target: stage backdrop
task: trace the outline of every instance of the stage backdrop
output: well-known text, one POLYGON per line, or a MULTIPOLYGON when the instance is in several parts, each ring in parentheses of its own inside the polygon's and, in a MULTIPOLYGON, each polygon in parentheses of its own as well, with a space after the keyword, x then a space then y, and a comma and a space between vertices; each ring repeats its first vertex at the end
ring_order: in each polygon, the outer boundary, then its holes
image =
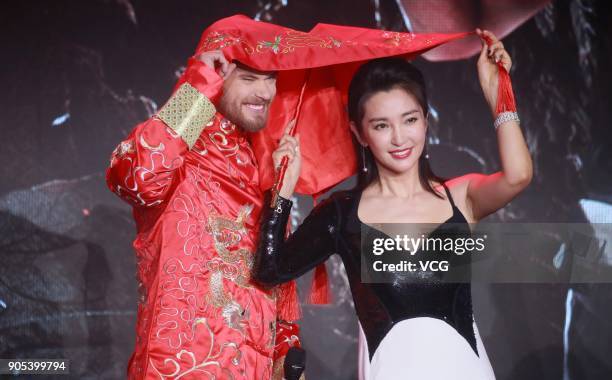
MULTIPOLYGON (((204 28, 219 18, 238 13, 304 30, 322 22, 396 30, 465 31, 483 24, 506 35, 504 42, 514 61, 512 76, 524 131, 535 162, 535 177, 529 189, 488 221, 611 222, 612 192, 611 37, 612 14, 606 1, 574 0, 547 2, 463 1, 458 9, 451 1, 420 2, 407 0, 211 1, 94 0, 34 1, 5 0, 0 15, 1 34, 0 159, 0 358, 70 358, 73 379, 125 379, 126 365, 134 344, 137 291, 134 254, 130 245, 135 233, 130 209, 106 189, 103 176, 111 152, 136 123, 149 117, 168 97, 184 63, 193 50, 204 28)), ((612 379, 611 342, 612 287, 601 284, 491 284, 474 286, 475 316, 498 379, 612 379)), ((491 172, 500 168, 493 125, 479 89, 474 57, 463 60, 434 62, 422 60, 415 62, 425 73, 431 96, 432 120, 431 160, 440 174, 451 176, 473 171, 491 172)), ((304 306, 303 339, 308 355, 308 379, 356 379, 357 323, 342 263, 335 257, 327 264, 333 281, 334 304, 329 306, 304 306)), ((550 252, 538 252, 538 259, 549 263, 563 246, 563 239, 554 240, 550 252)), ((301 198, 294 223, 307 214, 312 204, 301 198)), ((299 281, 302 289, 309 285, 309 275, 299 281)))

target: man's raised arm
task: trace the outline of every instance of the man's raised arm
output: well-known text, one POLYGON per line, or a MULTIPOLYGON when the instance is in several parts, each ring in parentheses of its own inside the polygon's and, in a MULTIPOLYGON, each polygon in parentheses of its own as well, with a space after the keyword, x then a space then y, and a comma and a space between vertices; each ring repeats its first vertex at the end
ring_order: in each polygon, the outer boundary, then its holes
POLYGON ((213 118, 216 112, 214 103, 222 90, 223 79, 215 70, 215 65, 220 66, 221 75, 226 76, 233 67, 225 59, 220 51, 213 51, 189 59, 188 67, 179 80, 171 97, 157 113, 147 120, 137 125, 127 137, 114 149, 106 175, 107 184, 111 190, 133 206, 140 207, 153 207, 164 203, 176 185, 176 173, 183 163, 185 155, 191 150, 202 131, 213 118))

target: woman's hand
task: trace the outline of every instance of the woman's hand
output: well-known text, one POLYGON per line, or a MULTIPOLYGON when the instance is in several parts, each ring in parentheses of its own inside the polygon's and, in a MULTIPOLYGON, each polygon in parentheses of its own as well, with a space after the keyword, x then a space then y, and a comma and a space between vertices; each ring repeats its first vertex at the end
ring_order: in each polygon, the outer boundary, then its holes
POLYGON ((272 156, 275 168, 278 172, 283 157, 289 157, 288 166, 283 180, 283 184, 278 194, 284 198, 289 199, 293 193, 299 177, 301 169, 301 157, 299 141, 299 133, 294 137, 288 134, 295 123, 294 119, 287 126, 282 138, 280 139, 278 148, 273 152, 272 156))
POLYGON ((504 68, 509 72, 512 65, 511 59, 508 53, 504 48, 503 43, 497 39, 495 35, 489 31, 477 29, 476 32, 481 39, 482 43, 482 48, 481 53, 477 62, 477 66, 479 79, 485 98, 491 109, 494 119, 496 116, 495 111, 497 102, 498 90, 498 62, 501 62, 504 68), (489 46, 486 41, 488 38, 493 43, 489 46))

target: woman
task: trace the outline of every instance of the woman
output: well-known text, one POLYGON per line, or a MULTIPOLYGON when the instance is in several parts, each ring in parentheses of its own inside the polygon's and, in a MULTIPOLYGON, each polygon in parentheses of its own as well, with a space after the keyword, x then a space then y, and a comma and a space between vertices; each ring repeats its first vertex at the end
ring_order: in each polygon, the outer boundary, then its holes
POLYGON ((407 379, 495 379, 473 317, 470 284, 442 282, 438 274, 426 271, 417 275, 388 274, 390 282, 365 284, 362 280, 362 231, 370 239, 387 235, 369 225, 376 223, 432 223, 437 226, 427 237, 460 236, 470 235, 469 225, 502 208, 529 184, 532 174, 531 159, 515 114, 495 115, 497 95, 497 64, 499 59, 508 71, 512 62, 502 43, 489 32, 477 30, 484 44, 477 65, 482 90, 495 118, 502 171, 489 175, 469 174, 445 181, 431 172, 426 151, 427 131, 427 99, 423 75, 406 61, 398 58, 378 59, 363 65, 352 80, 349 90, 349 116, 363 167, 354 190, 335 193, 317 206, 298 229, 284 242, 284 233, 291 206, 289 199, 299 176, 300 167, 299 136, 284 135, 273 157, 276 166, 284 156, 290 157, 284 183, 273 206, 263 211, 254 278, 263 283, 277 284, 300 276, 324 261, 334 252, 341 255, 348 277, 362 331, 367 342, 366 378, 380 380, 407 379), (493 41, 489 48, 484 42, 485 36, 493 41))

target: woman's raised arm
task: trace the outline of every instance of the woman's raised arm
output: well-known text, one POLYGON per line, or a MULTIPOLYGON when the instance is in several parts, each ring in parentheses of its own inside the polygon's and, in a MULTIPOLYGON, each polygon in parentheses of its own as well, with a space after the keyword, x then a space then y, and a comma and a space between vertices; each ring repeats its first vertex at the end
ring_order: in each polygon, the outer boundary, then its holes
MULTIPOLYGON (((500 118, 496 129, 501 165, 501 171, 489 175, 477 174, 470 174, 464 177, 469 181, 466 194, 468 204, 476 221, 481 219, 503 207, 527 187, 531 180, 533 172, 532 161, 527 145, 518 121, 513 118, 506 120, 500 118)), ((479 78, 485 98, 491 109, 494 119, 500 116, 495 113, 498 91, 498 69, 497 62, 501 61, 508 73, 512 64, 510 57, 503 45, 491 32, 478 30, 477 32, 483 41, 483 47, 477 63, 479 78), (487 37, 493 42, 489 47, 484 41, 487 37)))

